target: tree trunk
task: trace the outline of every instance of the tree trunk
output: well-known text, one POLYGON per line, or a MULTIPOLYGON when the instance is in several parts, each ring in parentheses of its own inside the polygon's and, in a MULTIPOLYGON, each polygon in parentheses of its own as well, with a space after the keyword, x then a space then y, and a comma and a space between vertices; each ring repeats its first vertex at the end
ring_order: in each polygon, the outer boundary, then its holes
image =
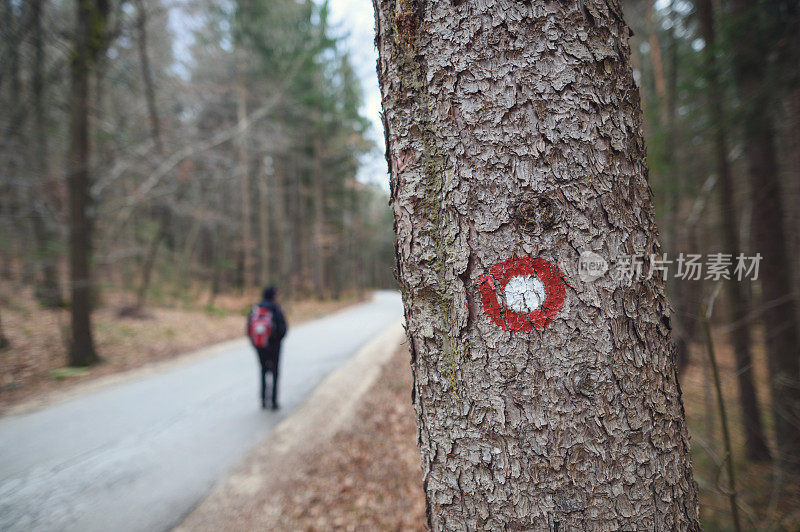
POLYGON ((10 345, 10 343, 6 337, 3 333, 2 321, 0 318, 0 350, 7 349, 10 345))
POLYGON ((148 112, 151 124, 151 130, 155 145, 156 151, 159 155, 163 152, 159 114, 156 102, 155 86, 147 48, 147 12, 143 0, 136 0, 137 18, 137 29, 139 34, 138 43, 138 50, 139 54, 148 112))
POLYGON ((158 227, 154 236, 150 243, 142 268, 142 275, 136 296, 136 300, 134 308, 135 313, 139 313, 144 307, 146 302, 147 292, 150 286, 158 252, 162 242, 166 238, 170 220, 169 208, 165 205, 157 209, 158 213, 158 227))
POLYGON ((759 6, 754 0, 735 0, 733 6, 743 33, 736 39, 734 46, 734 72, 743 107, 742 119, 753 209, 752 220, 752 236, 756 249, 763 257, 760 268, 762 320, 765 334, 779 462, 783 468, 800 469, 800 348, 800 339, 796 318, 796 302, 793 297, 792 270, 783 216, 784 210, 779 182, 773 132, 771 99, 767 88, 762 81, 766 72, 765 59, 768 51, 757 45, 765 40, 758 33, 759 6))
MULTIPOLYGON (((697 224, 681 224, 681 203, 683 188, 681 174, 677 169, 676 144, 677 130, 676 126, 678 60, 677 51, 677 42, 674 25, 666 32, 668 44, 666 52, 669 69, 665 72, 658 30, 653 19, 655 1, 648 6, 645 17, 648 29, 656 92, 659 106, 659 129, 664 131, 660 165, 663 169, 660 179, 667 194, 665 222, 665 248, 673 257, 686 250, 691 253, 697 253, 697 224)), ((669 287, 674 309, 672 321, 676 350, 675 357, 679 374, 688 366, 691 346, 697 331, 697 318, 702 300, 703 280, 677 280, 672 278, 669 287)), ((671 2, 667 10, 670 17, 674 17, 671 2)))
POLYGON ((607 274, 591 282, 579 276, 578 255, 591 251, 605 258, 659 253, 648 185, 638 95, 629 65, 628 31, 617 0, 558 3, 541 1, 433 2, 406 0, 375 0, 381 83, 396 237, 397 261, 408 331, 429 524, 433 530, 614 529, 699 530, 697 501, 681 398, 672 357, 665 285, 660 275, 632 279, 607 274))
POLYGON ((325 299, 327 286, 325 275, 325 266, 326 254, 324 238, 325 226, 325 208, 324 204, 325 192, 325 178, 322 167, 322 151, 321 140, 318 136, 314 141, 314 173, 312 198, 314 213, 313 240, 313 247, 311 255, 314 289, 316 298, 325 299))
MULTIPOLYGON (((783 131, 779 138, 783 140, 784 151, 781 158, 786 178, 784 192, 787 197, 800 198, 800 80, 784 97, 782 113, 783 131)), ((791 201, 786 205, 790 208, 787 213, 788 217, 789 238, 795 251, 793 264, 795 295, 800 293, 800 212, 800 201, 791 201)), ((800 42, 796 43, 796 48, 800 54, 800 42)), ((800 35, 796 34, 795 40, 800 41, 800 35)), ((800 324, 800 311, 797 319, 800 324)))
POLYGON ((311 240, 306 237, 308 221, 307 220, 305 191, 296 164, 288 172, 292 177, 287 192, 287 207, 286 212, 289 229, 287 243, 290 260, 289 264, 290 270, 289 284, 290 292, 293 296, 306 295, 308 288, 306 280, 309 276, 306 248, 305 244, 311 240))
POLYGON ((55 221, 51 220, 52 216, 47 207, 48 201, 53 195, 54 184, 50 176, 49 153, 47 138, 47 125, 44 76, 45 68, 45 58, 43 16, 44 0, 37 0, 31 3, 33 30, 34 59, 32 81, 34 120, 34 142, 35 150, 34 165, 36 172, 34 190, 36 191, 32 202, 33 214, 33 230, 38 250, 38 258, 41 265, 41 274, 36 286, 36 296, 40 304, 48 308, 57 308, 63 306, 63 302, 58 270, 58 254, 55 249, 57 242, 57 232, 53 227, 55 221))
POLYGON ((4 268, 4 277, 10 278, 14 275, 13 266, 21 266, 20 274, 23 282, 29 282, 29 255, 26 243, 26 230, 28 226, 25 221, 27 199, 24 188, 20 186, 22 170, 27 166, 24 156, 25 141, 21 128, 26 111, 21 104, 23 87, 20 71, 20 59, 22 43, 22 16, 18 13, 12 0, 3 0, 3 35, 5 43, 3 52, 8 52, 8 74, 3 67, 0 77, 9 81, 7 99, 2 101, 6 106, 2 114, 4 133, 0 139, 0 145, 6 153, 0 181, 4 186, 0 189, 0 211, 9 222, 3 229, 3 240, 8 239, 9 255, 4 268))
POLYGON ((75 42, 71 64, 70 100, 71 104, 68 189, 70 198, 70 255, 71 325, 72 339, 69 351, 69 364, 73 366, 88 366, 100 360, 95 351, 90 318, 92 302, 91 287, 92 281, 90 264, 92 229, 92 221, 89 213, 91 178, 90 174, 89 103, 89 79, 96 55, 105 43, 104 31, 108 5, 104 0, 91 1, 76 0, 77 19, 75 42))
MULTIPOLYGON (((135 4, 137 12, 136 24, 138 33, 138 50, 145 96, 151 127, 151 135, 153 139, 156 152, 160 157, 163 153, 160 120, 157 106, 155 85, 147 47, 148 38, 147 27, 148 21, 146 7, 143 0, 136 0, 135 4)), ((158 213, 158 228, 154 237, 151 241, 142 268, 142 275, 137 292, 134 309, 136 313, 141 312, 144 307, 158 253, 161 243, 167 235, 169 219, 168 207, 164 206, 157 209, 158 213)))
POLYGON ((250 196, 249 161, 246 131, 248 119, 247 112, 247 88, 245 82, 245 61, 239 60, 237 68, 238 72, 237 91, 237 115, 238 123, 243 126, 242 133, 237 137, 242 208, 242 233, 241 240, 243 276, 243 283, 245 288, 255 286, 253 260, 253 248, 251 226, 251 209, 250 196))
POLYGON ((270 212, 270 200, 269 181, 271 177, 271 173, 262 162, 259 166, 260 169, 258 177, 259 204, 258 209, 259 235, 260 285, 265 286, 270 283, 270 272, 271 250, 270 236, 269 232, 270 224, 269 216, 270 212))
MULTIPOLYGON (((10 81, 8 102, 9 108, 3 113, 7 112, 6 135, 15 139, 21 136, 21 129, 27 110, 21 105, 23 93, 22 78, 20 74, 21 50, 23 39, 23 15, 16 13, 13 0, 4 0, 4 14, 7 18, 7 33, 5 37, 9 51, 9 75, 10 81)), ((23 5, 19 7, 21 11, 27 6, 23 5)), ((20 145, 15 147, 19 149, 20 145)))
POLYGON ((221 290, 222 262, 221 252, 222 244, 219 237, 221 230, 217 227, 209 231, 211 262, 212 266, 210 292, 207 306, 212 307, 221 290))
MULTIPOLYGON (((706 77, 708 85, 707 95, 713 130, 714 154, 719 181, 720 199, 723 216, 722 223, 722 236, 726 252, 736 258, 742 251, 738 231, 738 222, 734 183, 727 157, 728 149, 723 102, 724 95, 719 77, 719 72, 715 54, 717 43, 715 32, 712 0, 698 0, 695 4, 700 24, 701 33, 706 45, 704 49, 706 77)), ((761 414, 753 378, 750 331, 747 322, 748 304, 741 284, 735 278, 728 281, 726 285, 730 306, 729 316, 734 325, 731 338, 735 353, 740 405, 747 457, 754 460, 768 460, 770 456, 761 420, 761 414)))
MULTIPOLYGON (((690 363, 690 349, 697 332, 697 318, 703 301, 703 279, 674 279, 672 285, 672 296, 674 300, 674 311, 672 319, 676 366, 680 376, 690 363)), ((687 249, 693 253, 699 250, 697 235, 697 223, 685 226, 685 231, 679 231, 675 236, 681 236, 683 246, 673 248, 672 257, 678 256, 682 249, 687 249)), ((675 244, 678 239, 674 237, 673 242, 675 244)))
POLYGON ((669 114, 667 98, 666 78, 665 76, 658 33, 653 19, 655 2, 652 2, 647 5, 645 16, 645 20, 649 37, 650 53, 652 62, 655 92, 658 99, 659 113, 659 117, 662 125, 666 125, 669 120, 669 114))
MULTIPOLYGON (((286 207, 288 203, 287 187, 284 167, 276 166, 271 189, 271 200, 269 204, 270 209, 274 209, 272 215, 275 225, 274 239, 273 247, 276 251, 276 261, 277 276, 283 283, 290 279, 291 271, 292 257, 289 226, 286 207)), ((290 288, 284 287, 284 296, 289 294, 290 288)))

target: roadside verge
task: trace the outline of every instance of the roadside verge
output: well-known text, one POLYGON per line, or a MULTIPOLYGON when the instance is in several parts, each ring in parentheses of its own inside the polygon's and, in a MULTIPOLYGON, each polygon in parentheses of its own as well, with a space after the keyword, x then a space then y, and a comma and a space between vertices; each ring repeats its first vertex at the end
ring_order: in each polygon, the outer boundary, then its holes
POLYGON ((228 530, 241 529, 251 523, 253 514, 280 510, 262 507, 257 494, 279 492, 283 487, 283 483, 319 449, 332 439, 337 432, 351 423, 363 396, 373 385, 381 373, 383 367, 390 359, 405 338, 402 320, 398 320, 359 350, 347 363, 328 376, 316 389, 308 400, 292 414, 278 425, 270 436, 243 459, 226 478, 221 481, 208 497, 197 506, 175 530, 181 531, 198 530, 228 530))

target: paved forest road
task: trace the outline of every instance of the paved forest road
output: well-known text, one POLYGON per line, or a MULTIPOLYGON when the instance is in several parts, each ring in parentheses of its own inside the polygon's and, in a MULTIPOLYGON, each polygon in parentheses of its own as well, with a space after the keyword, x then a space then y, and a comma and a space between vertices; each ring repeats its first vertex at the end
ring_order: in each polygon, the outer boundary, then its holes
POLYGON ((33 413, 0 419, 0 530, 149 531, 170 529, 207 494, 217 480, 291 411, 299 405, 326 375, 347 360, 360 346, 402 316, 401 296, 393 292, 377 292, 373 300, 322 319, 291 328, 283 346, 280 393, 281 409, 277 412, 260 410, 257 356, 247 342, 223 352, 164 372, 84 395, 33 413))

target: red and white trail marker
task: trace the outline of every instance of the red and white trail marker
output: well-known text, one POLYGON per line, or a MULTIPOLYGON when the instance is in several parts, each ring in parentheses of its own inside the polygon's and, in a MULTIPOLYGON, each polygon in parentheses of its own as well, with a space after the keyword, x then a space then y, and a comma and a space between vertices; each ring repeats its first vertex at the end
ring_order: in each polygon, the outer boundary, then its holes
POLYGON ((489 273, 481 276, 478 280, 484 311, 495 324, 504 329, 519 332, 528 332, 535 328, 541 331, 550 324, 563 306, 566 295, 564 275, 556 266, 542 258, 524 257, 512 257, 491 267, 489 273))

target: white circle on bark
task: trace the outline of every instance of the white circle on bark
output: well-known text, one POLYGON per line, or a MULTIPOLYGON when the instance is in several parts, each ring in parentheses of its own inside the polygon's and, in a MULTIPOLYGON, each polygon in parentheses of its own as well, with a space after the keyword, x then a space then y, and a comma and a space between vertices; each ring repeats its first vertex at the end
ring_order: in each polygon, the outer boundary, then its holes
POLYGON ((505 287, 505 297, 507 305, 513 310, 519 312, 531 312, 541 307, 546 297, 546 292, 543 282, 537 277, 525 274, 516 276, 509 280, 505 287))

